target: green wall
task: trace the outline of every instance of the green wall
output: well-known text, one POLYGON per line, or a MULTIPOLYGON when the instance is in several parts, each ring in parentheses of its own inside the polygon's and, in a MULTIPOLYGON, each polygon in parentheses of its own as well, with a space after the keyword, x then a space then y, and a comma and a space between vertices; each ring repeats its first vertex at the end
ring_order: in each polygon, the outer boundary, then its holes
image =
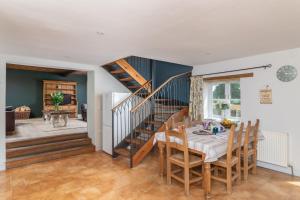
POLYGON ((31 117, 41 117, 42 113, 41 112, 43 108, 43 80, 53 80, 70 81, 74 81, 78 83, 77 89, 78 111, 80 114, 80 105, 87 102, 87 75, 70 75, 66 77, 51 73, 40 72, 21 70, 7 69, 6 73, 6 105, 16 107, 24 105, 31 107, 31 117))

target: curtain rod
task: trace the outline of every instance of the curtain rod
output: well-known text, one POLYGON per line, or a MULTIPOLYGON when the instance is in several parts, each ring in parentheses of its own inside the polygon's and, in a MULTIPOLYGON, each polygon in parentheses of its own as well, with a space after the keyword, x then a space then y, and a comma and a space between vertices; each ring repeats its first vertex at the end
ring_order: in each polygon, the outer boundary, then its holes
POLYGON ((271 68, 272 66, 272 64, 270 64, 266 65, 257 67, 252 67, 240 69, 234 70, 225 71, 212 73, 197 75, 192 76, 192 77, 197 76, 204 76, 213 75, 226 73, 235 72, 249 70, 264 68, 266 70, 267 68, 271 68))

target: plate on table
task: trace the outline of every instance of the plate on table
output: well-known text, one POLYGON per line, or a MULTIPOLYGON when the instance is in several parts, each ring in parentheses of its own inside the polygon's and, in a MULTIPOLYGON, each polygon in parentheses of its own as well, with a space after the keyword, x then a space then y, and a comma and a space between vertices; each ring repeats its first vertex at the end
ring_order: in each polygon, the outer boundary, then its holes
POLYGON ((213 133, 209 131, 205 130, 196 130, 191 132, 194 134, 199 135, 213 135, 213 133))

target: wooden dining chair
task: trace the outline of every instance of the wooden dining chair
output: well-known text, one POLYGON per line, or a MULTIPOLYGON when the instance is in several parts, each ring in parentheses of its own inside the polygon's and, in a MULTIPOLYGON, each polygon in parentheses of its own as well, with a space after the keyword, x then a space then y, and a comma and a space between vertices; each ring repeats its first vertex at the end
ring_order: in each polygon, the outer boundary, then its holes
POLYGON ((219 181, 225 183, 227 187, 227 192, 230 193, 232 192, 232 185, 233 181, 237 180, 239 183, 241 179, 241 165, 240 156, 241 148, 242 132, 243 134, 244 123, 241 123, 240 128, 238 132, 235 131, 236 127, 235 125, 232 126, 229 132, 228 140, 227 145, 227 154, 216 161, 212 163, 212 168, 214 172, 212 176, 210 177, 214 180, 219 181), (218 172, 219 170, 224 171, 226 171, 225 176, 220 176, 218 172))
POLYGON ((184 184, 185 192, 186 195, 189 195, 190 184, 201 181, 203 177, 201 172, 194 170, 197 167, 202 166, 205 156, 204 154, 200 155, 194 155, 189 153, 188 146, 188 142, 187 137, 184 126, 180 126, 178 131, 171 130, 167 130, 166 133, 167 160, 167 183, 171 185, 171 180, 174 179, 184 184), (173 169, 173 168, 174 165, 178 167, 173 169), (180 141, 176 142, 175 139, 180 141), (181 175, 183 171, 183 176, 181 175))
POLYGON ((256 126, 251 126, 251 121, 249 121, 247 127, 245 135, 244 140, 243 146, 241 152, 241 158, 242 162, 241 169, 243 172, 243 177, 245 181, 247 181, 249 172, 251 169, 253 174, 256 174, 257 160, 257 150, 258 134, 260 121, 261 120, 257 119, 255 125, 256 126))

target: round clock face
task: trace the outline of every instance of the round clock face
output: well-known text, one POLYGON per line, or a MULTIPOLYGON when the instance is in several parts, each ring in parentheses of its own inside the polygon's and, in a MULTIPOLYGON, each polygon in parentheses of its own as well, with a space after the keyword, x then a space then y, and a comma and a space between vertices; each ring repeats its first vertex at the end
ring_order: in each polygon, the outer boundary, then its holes
POLYGON ((285 82, 289 82, 293 80, 297 77, 297 69, 294 67, 290 65, 285 65, 278 69, 277 74, 277 78, 282 81, 285 82))

